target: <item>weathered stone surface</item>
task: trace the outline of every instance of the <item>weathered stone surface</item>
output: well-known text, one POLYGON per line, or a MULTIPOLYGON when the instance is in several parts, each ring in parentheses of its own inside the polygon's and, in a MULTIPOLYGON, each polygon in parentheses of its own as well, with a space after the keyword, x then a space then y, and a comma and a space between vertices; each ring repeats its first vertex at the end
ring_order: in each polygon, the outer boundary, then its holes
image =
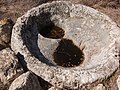
POLYGON ((120 90, 120 76, 119 74, 117 81, 117 85, 119 89, 120 90))
POLYGON ((10 19, 4 19, 0 21, 0 50, 4 48, 9 45, 11 37, 12 30, 13 24, 12 20, 10 19))
POLYGON ((55 87, 52 87, 47 90, 61 90, 55 87))
MULTIPOLYGON (((116 54, 114 54, 115 49, 119 49, 116 44, 120 44, 120 30, 114 22, 107 16, 89 7, 83 5, 77 4, 73 4, 66 2, 53 2, 51 3, 44 4, 42 5, 37 7, 30 10, 25 14, 17 20, 16 24, 14 26, 12 34, 11 45, 12 49, 14 50, 16 54, 19 53, 23 55, 29 69, 36 74, 54 86, 61 88, 65 88, 78 89, 84 84, 92 83, 93 82, 100 79, 104 79, 111 75, 119 66, 119 57, 116 58, 116 54), (62 60, 58 60, 57 64, 54 60, 54 53, 56 52, 66 58, 65 56, 70 57, 67 59, 75 58, 79 56, 74 52, 78 49, 75 50, 73 49, 76 47, 80 49, 79 50, 83 52, 83 54, 84 58, 80 58, 83 62, 71 68, 65 67, 61 67, 65 65, 62 63, 62 65, 58 65, 58 61, 60 63, 68 60, 62 60), (57 26, 60 30, 55 31, 53 26, 57 26), (59 50, 59 46, 63 47, 63 51, 58 52, 59 50), (54 33, 56 33, 57 40, 55 37, 51 36, 53 32, 54 33), (63 52, 67 47, 68 51, 68 52, 63 52), (48 32, 51 28, 52 26, 53 31, 48 32), (63 28, 64 34, 63 36, 62 30, 63 28)), ((77 62, 72 59, 72 60, 66 63, 68 67, 69 62, 71 62, 70 64, 75 62, 77 62)))
POLYGON ((10 87, 9 86, 9 90, 43 90, 41 87, 37 78, 35 75, 28 71, 28 72, 25 73, 21 75, 13 81, 10 87))
POLYGON ((104 88, 106 87, 102 85, 104 84, 98 84, 97 86, 92 89, 93 90, 107 90, 104 88))
POLYGON ((23 70, 20 66, 16 57, 13 51, 12 51, 8 48, 1 50, 0 53, 0 88, 4 87, 3 88, 7 87, 8 84, 8 87, 11 82, 12 81, 21 74, 22 74, 23 70))

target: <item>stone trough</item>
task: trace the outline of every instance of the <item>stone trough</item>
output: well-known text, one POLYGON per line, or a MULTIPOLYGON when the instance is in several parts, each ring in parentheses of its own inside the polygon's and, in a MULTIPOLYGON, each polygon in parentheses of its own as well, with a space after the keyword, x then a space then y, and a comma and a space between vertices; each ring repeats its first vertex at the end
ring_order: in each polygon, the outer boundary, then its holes
POLYGON ((79 89, 83 85, 92 83, 96 81, 102 80, 110 76, 119 66, 119 62, 120 56, 119 58, 120 49, 119 45, 120 41, 120 30, 114 22, 107 16, 98 11, 86 6, 78 4, 72 4, 68 2, 64 2, 58 1, 57 2, 47 3, 34 8, 30 10, 18 19, 15 25, 14 25, 12 33, 11 46, 13 50, 17 55, 21 55, 22 59, 24 59, 26 63, 28 69, 30 70, 54 86, 60 88, 79 89))

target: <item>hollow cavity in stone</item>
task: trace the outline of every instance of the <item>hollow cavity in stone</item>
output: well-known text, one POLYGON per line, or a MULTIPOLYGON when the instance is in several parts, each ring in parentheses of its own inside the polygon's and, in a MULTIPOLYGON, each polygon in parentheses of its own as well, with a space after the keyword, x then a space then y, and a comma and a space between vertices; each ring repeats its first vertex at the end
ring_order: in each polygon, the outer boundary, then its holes
POLYGON ((72 67, 80 65, 83 61, 84 59, 84 55, 82 51, 76 46, 74 44, 71 40, 66 39, 62 39, 60 42, 53 55, 54 56, 54 60, 57 65, 65 67, 72 67))
POLYGON ((64 30, 63 29, 59 27, 54 25, 55 24, 52 24, 48 25, 42 28, 39 32, 42 36, 47 38, 58 39, 63 37, 64 35, 64 30))

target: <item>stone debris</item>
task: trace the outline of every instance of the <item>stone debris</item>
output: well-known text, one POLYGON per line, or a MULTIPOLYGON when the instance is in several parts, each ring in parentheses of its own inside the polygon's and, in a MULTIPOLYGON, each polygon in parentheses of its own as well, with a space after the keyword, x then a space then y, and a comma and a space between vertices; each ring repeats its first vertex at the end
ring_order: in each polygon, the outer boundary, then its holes
POLYGON ((13 51, 12 51, 8 48, 1 50, 0 53, 0 88, 4 87, 2 88, 4 88, 5 85, 5 87, 9 86, 10 83, 17 77, 24 72, 23 71, 23 70, 18 61, 18 60, 15 55, 13 51))
POLYGON ((8 46, 9 46, 11 38, 12 29, 13 25, 13 21, 10 19, 5 19, 7 18, 3 19, 0 21, 0 50, 8 46))
MULTIPOLYGON (((119 62, 118 58, 115 58, 115 56, 113 52, 114 42, 116 42, 116 38, 120 38, 120 30, 117 26, 109 17, 98 11, 86 6, 78 4, 74 4, 67 2, 57 1, 59 2, 55 2, 43 4, 30 10, 25 14, 17 19, 16 23, 13 28, 12 33, 11 43, 11 47, 16 54, 20 53, 24 58, 27 64, 29 70, 39 76, 46 81, 50 83, 50 84, 59 88, 78 89, 80 89, 81 86, 86 84, 95 82, 97 80, 102 80, 110 76, 119 66, 119 62), (62 30, 62 35, 55 35, 60 37, 56 39, 48 36, 51 31, 54 27, 54 26, 61 27, 64 32, 62 30), (61 57, 64 56, 64 58, 60 60, 57 60, 57 64, 54 60, 55 59, 53 56, 54 52, 57 52, 57 57, 63 58, 61 57), (78 61, 78 63, 74 65, 71 65, 75 63, 74 59, 78 59, 80 57, 81 62, 78 61), (84 54, 79 53, 81 56, 77 55, 75 51, 79 50, 84 54), (69 57, 69 59, 66 63, 63 59, 67 60, 66 57, 69 57), (63 50, 59 50, 62 46, 63 50), (78 49, 74 50, 76 46, 77 48, 78 49), (68 67, 63 67, 64 65, 68 67), (68 68, 69 66, 73 68, 68 68)), ((61 33, 57 33, 57 34, 61 34, 61 33)), ((56 33, 56 31, 53 32, 56 33)))
POLYGON ((36 76, 32 73, 28 71, 29 72, 24 73, 14 80, 9 88, 9 90, 43 90, 41 87, 37 78, 37 76, 36 76))

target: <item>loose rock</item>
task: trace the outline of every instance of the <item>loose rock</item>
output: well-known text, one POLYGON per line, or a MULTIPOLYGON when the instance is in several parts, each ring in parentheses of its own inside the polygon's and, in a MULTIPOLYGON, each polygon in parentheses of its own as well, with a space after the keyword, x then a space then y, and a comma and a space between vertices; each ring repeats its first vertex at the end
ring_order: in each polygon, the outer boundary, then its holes
POLYGON ((28 71, 28 72, 25 73, 20 76, 13 81, 9 89, 10 90, 43 90, 41 87, 37 78, 35 75, 28 71))
POLYGON ((20 65, 17 58, 16 57, 13 51, 12 51, 8 48, 1 50, 0 53, 0 87, 9 86, 10 83, 17 77, 22 73, 23 73, 23 70, 20 65))
POLYGON ((10 42, 11 36, 12 31, 13 23, 11 19, 4 19, 0 21, 0 50, 8 46, 10 42))

